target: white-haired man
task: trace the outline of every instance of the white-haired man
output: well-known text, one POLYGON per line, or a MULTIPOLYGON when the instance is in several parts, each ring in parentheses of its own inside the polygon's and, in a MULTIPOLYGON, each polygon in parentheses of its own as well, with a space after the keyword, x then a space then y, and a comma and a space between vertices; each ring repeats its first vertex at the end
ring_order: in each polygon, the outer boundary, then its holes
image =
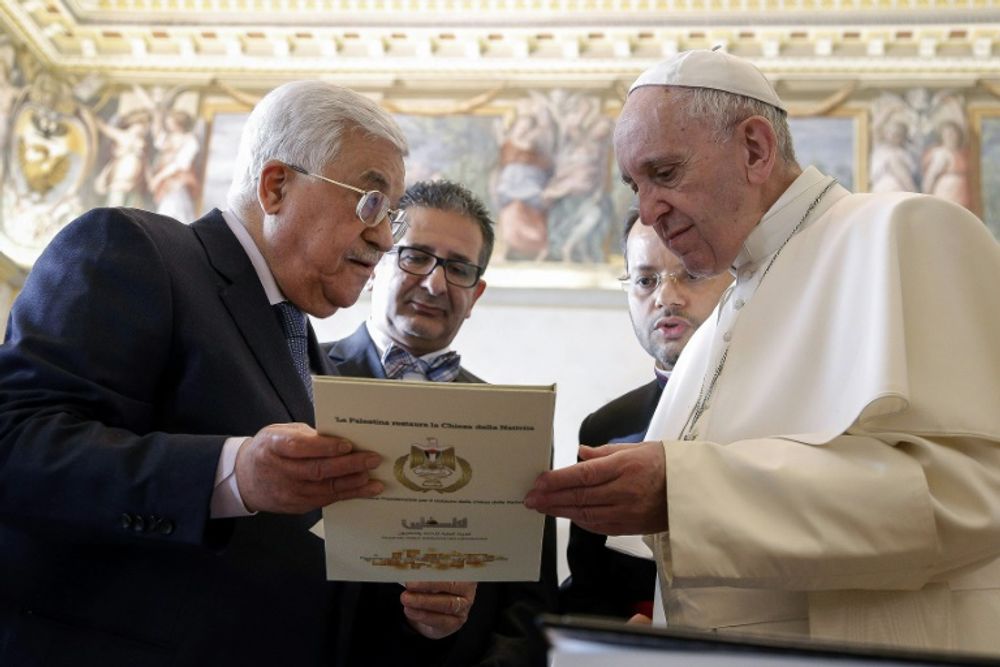
POLYGON ((615 148, 622 175, 639 196, 641 216, 695 276, 731 271, 736 281, 714 317, 696 333, 674 371, 643 444, 581 450, 582 464, 542 474, 526 501, 528 506, 572 519, 598 533, 651 533, 663 593, 658 616, 677 626, 774 633, 903 646, 1000 653, 1000 359, 1000 309, 993 288, 1000 280, 1000 246, 969 211, 938 198, 907 193, 851 194, 817 169, 797 166, 782 103, 765 77, 748 62, 719 51, 689 51, 647 71, 633 85, 615 130, 615 148))
POLYGON ((251 113, 243 133, 226 211, 215 210, 190 225, 135 209, 95 209, 63 229, 38 260, 13 307, 6 341, 0 352, 0 663, 7 665, 63 664, 174 665, 328 665, 333 661, 341 584, 326 582, 322 542, 309 532, 324 505, 347 498, 370 497, 383 489, 367 472, 379 464, 378 455, 352 451, 354 444, 315 432, 309 373, 327 368, 305 314, 325 317, 354 303, 378 261, 405 229, 403 217, 392 208, 403 192, 406 140, 390 116, 362 95, 324 82, 287 83, 265 96, 251 113))

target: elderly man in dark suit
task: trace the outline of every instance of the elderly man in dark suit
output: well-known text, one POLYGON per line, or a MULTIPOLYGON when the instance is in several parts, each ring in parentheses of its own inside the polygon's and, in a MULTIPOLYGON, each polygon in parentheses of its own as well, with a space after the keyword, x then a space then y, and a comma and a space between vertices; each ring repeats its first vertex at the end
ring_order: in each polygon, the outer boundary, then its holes
MULTIPOLYGON (((372 316, 349 337, 324 346, 335 369, 341 375, 376 378, 468 382, 483 382, 461 366, 458 354, 449 347, 487 285, 481 278, 493 249, 494 233, 491 218, 482 203, 464 187, 446 181, 414 183, 399 200, 409 223, 405 236, 375 269, 372 281, 372 316)), ((387 607, 406 593, 396 584, 364 584, 359 594, 359 613, 355 615, 350 664, 385 665, 411 664, 468 667, 472 665, 524 666, 545 665, 545 648, 533 625, 536 615, 556 608, 555 539, 553 522, 547 519, 540 582, 507 583, 450 583, 442 591, 464 596, 472 605, 466 623, 446 638, 433 642, 409 629, 415 626, 409 613, 400 608, 396 615, 373 622, 372 609, 387 607), (394 632, 394 641, 379 641, 388 632, 394 632)), ((441 583, 407 583, 407 589, 435 592, 441 583)))
MULTIPOLYGON (((653 380, 618 397, 588 416, 580 425, 580 444, 596 446, 612 443, 636 443, 644 441, 646 431, 674 365, 694 331, 710 314, 732 279, 728 273, 708 278, 694 278, 686 272, 680 260, 671 253, 649 226, 637 224, 638 210, 633 208, 626 217, 622 241, 626 272, 621 283, 627 294, 630 316, 638 342, 655 361, 653 380)), ((563 612, 629 618, 636 614, 651 618, 656 572, 654 561, 635 555, 645 548, 636 538, 609 538, 615 543, 607 544, 608 538, 571 524, 567 558, 572 575, 563 583, 560 593, 560 605, 563 612)))
MULTIPOLYGON (((14 307, 0 358, 0 663, 7 667, 35 665, 219 666, 328 665, 336 656, 342 584, 325 582, 323 543, 309 532, 323 506, 338 500, 376 495, 383 487, 367 474, 380 460, 341 439, 316 434, 308 373, 327 369, 305 314, 325 317, 354 303, 381 257, 406 227, 401 213, 390 208, 403 193, 406 141, 392 118, 367 98, 327 83, 305 80, 282 85, 260 100, 244 128, 226 211, 215 210, 191 225, 133 209, 97 209, 79 218, 58 235, 36 263, 14 307)), ((429 633, 454 622, 447 612, 453 598, 414 593, 407 603, 429 633)))

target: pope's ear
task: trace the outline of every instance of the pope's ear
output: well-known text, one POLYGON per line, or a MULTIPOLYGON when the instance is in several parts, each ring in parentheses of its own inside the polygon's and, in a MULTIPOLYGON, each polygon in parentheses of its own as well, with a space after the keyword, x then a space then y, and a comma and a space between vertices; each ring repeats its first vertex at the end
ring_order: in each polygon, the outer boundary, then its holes
POLYGON ((268 214, 276 214, 284 198, 285 191, 290 181, 291 175, 287 166, 278 160, 270 160, 262 167, 258 181, 258 197, 263 211, 268 214))
POLYGON ((770 122, 762 116, 751 116, 739 124, 736 131, 745 149, 747 178, 750 183, 759 184, 766 182, 770 176, 778 159, 778 146, 776 134, 770 122))

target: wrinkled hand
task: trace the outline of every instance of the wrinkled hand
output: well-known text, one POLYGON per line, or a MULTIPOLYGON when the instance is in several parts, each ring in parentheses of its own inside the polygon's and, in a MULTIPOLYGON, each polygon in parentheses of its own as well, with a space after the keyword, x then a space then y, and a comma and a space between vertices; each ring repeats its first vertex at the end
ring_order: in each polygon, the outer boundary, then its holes
POLYGON ((423 636, 432 639, 438 639, 449 636, 457 631, 465 624, 475 599, 477 584, 473 582, 407 582, 400 598, 404 613, 410 625, 423 636))
POLYGON ((370 452, 354 452, 352 442, 337 437, 320 435, 313 428, 301 423, 268 425, 242 445, 237 455, 235 466, 237 485, 244 504, 248 510, 281 513, 301 513, 320 508, 333 502, 353 498, 375 496, 383 490, 383 484, 370 478, 369 472, 380 464, 381 456, 370 452))
POLYGON ((523 501, 527 508, 555 516, 567 518, 589 531, 606 535, 645 534, 666 531, 668 524, 666 493, 665 460, 662 443, 654 441, 637 444, 607 445, 597 448, 581 446, 578 453, 582 461, 569 467, 542 473, 523 501))

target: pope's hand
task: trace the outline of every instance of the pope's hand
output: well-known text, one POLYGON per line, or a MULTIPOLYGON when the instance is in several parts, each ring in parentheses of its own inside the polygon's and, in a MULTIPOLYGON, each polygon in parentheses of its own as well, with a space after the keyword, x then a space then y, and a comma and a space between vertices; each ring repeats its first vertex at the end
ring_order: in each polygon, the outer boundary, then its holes
POLYGON ((572 466, 542 473, 523 501, 527 507, 550 515, 567 518, 589 531, 607 535, 646 534, 666 531, 668 524, 666 490, 665 459, 662 443, 654 441, 637 444, 606 445, 598 448, 581 446, 578 453, 582 461, 572 466))

